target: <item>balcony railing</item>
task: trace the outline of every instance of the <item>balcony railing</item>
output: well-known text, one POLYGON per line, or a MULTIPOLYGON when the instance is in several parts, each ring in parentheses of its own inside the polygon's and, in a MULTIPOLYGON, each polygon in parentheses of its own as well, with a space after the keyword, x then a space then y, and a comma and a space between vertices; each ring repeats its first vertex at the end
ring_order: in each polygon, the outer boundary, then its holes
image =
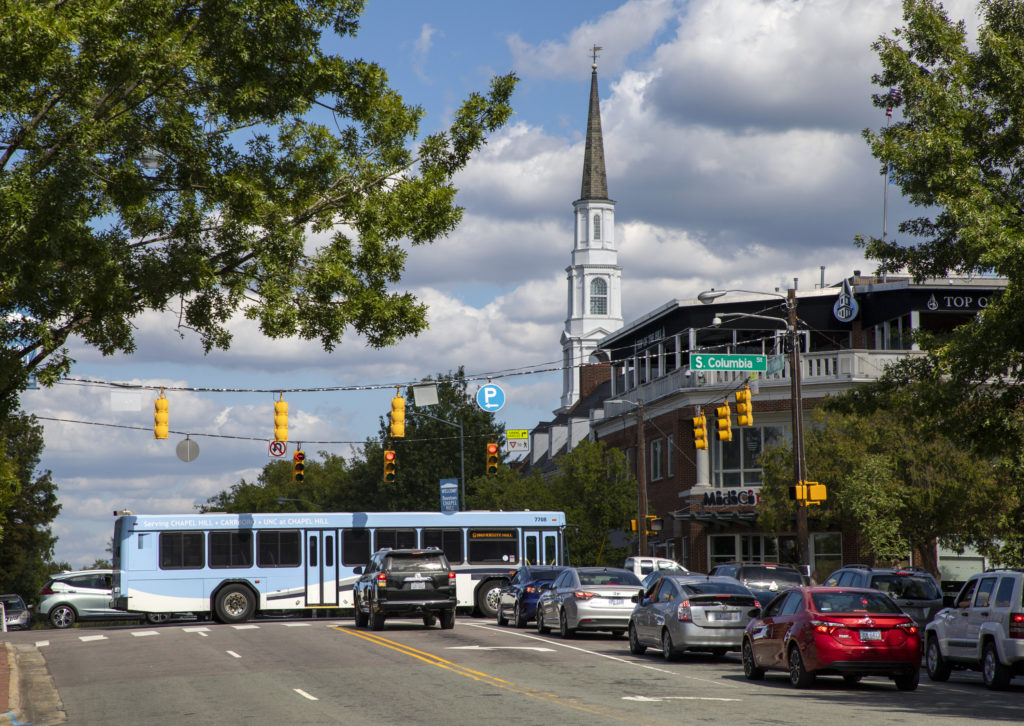
MULTIPOLYGON (((851 349, 847 350, 802 353, 800 357, 801 373, 801 384, 804 390, 817 384, 851 383, 868 382, 879 378, 888 366, 907 357, 925 355, 919 350, 883 350, 851 349)), ((750 375, 746 371, 691 371, 688 366, 670 372, 665 375, 627 390, 622 390, 622 375, 617 378, 614 397, 624 402, 605 404, 605 416, 614 416, 627 411, 640 399, 647 403, 681 390, 697 390, 705 388, 729 387, 739 384, 750 375)), ((762 386, 791 385, 791 358, 786 354, 782 371, 766 375, 758 374, 762 386)))

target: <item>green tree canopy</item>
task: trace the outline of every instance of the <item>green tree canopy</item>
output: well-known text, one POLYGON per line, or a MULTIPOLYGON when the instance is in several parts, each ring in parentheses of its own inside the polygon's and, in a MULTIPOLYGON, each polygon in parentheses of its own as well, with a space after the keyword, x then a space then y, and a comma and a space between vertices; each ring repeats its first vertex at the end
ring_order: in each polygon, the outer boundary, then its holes
POLYGON ((364 0, 127 0, 123 2, 11 0, 5 3, 0 32, 0 258, 0 405, 10 408, 32 372, 47 383, 70 369, 65 343, 74 334, 106 354, 134 350, 133 318, 150 309, 178 314, 180 331, 196 331, 206 350, 229 347, 228 320, 239 311, 257 322, 265 336, 317 339, 330 351, 349 327, 375 346, 387 345, 426 328, 425 307, 410 294, 390 290, 404 270, 403 242, 427 243, 452 231, 461 218, 451 177, 509 116, 514 74, 493 78, 488 95, 472 94, 457 111, 447 129, 419 139, 423 109, 403 103, 377 64, 325 53, 324 34, 336 34, 339 43, 356 32, 364 0))
POLYGON ((51 525, 61 508, 56 495, 56 488, 49 471, 37 472, 44 445, 42 428, 31 415, 21 414, 0 419, 0 470, 9 472, 13 478, 0 483, 0 512, 6 520, 0 533, 0 588, 5 592, 16 592, 28 599, 34 598, 53 570, 50 563, 57 538, 52 534, 51 525))

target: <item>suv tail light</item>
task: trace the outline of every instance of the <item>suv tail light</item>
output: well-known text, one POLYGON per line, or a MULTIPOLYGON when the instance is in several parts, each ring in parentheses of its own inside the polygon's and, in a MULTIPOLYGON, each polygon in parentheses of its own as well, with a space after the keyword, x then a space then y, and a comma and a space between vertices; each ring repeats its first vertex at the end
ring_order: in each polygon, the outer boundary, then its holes
POLYGON ((40 595, 52 595, 56 592, 47 585, 43 587, 40 591, 40 595))
POLYGON ((1009 623, 1009 637, 1017 639, 1021 639, 1024 638, 1024 613, 1011 613, 1009 623))
POLYGON ((377 587, 387 587, 387 576, 385 572, 380 572, 377 576, 377 587))
POLYGON ((692 622, 692 614, 689 600, 685 600, 678 606, 677 613, 677 618, 679 622, 692 622))
POLYGON ((453 571, 448 571, 448 582, 450 586, 454 586, 456 583, 456 573, 453 571))

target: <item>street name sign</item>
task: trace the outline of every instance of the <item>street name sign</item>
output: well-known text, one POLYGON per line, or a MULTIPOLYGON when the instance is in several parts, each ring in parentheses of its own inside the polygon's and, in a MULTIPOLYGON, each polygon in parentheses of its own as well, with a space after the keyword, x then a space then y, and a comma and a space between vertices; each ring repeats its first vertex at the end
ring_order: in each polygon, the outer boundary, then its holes
POLYGON ((691 370, 766 372, 768 364, 768 356, 764 355, 744 354, 698 354, 690 353, 690 366, 691 370))

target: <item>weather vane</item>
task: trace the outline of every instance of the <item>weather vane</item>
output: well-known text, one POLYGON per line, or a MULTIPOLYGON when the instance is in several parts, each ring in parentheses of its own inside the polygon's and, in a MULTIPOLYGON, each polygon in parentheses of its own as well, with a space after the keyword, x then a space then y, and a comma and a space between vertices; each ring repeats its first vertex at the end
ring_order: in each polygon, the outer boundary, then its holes
POLYGON ((592 66, 596 69, 597 64, 598 52, 602 50, 603 48, 595 44, 592 48, 591 52, 592 54, 592 66))

